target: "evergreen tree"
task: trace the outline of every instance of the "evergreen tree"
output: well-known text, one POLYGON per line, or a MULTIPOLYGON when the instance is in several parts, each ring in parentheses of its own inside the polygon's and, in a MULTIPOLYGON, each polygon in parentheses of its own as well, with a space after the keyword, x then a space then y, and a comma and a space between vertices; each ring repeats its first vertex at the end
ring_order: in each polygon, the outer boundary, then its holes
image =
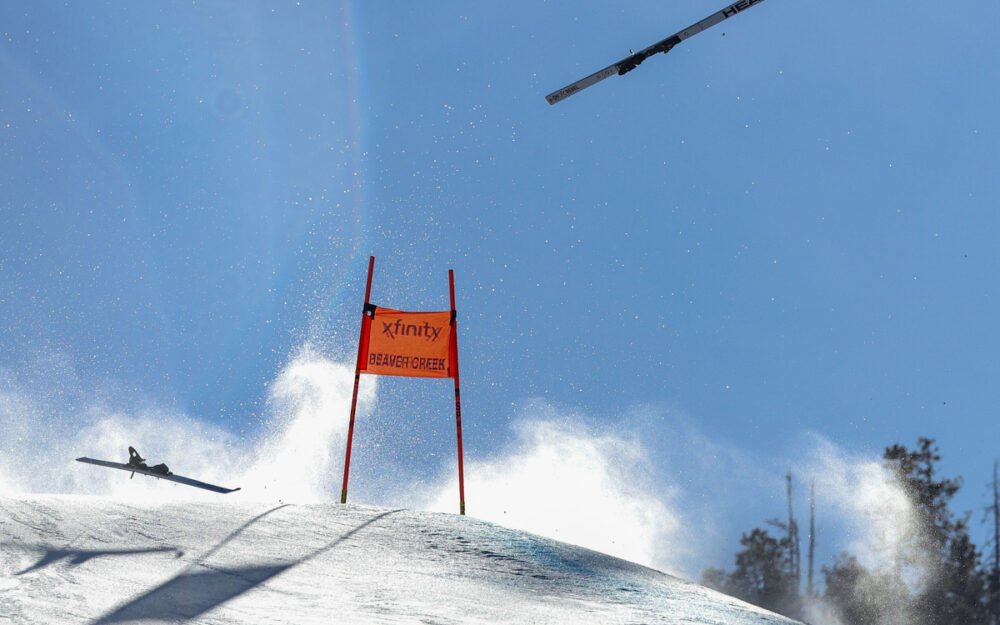
POLYGON ((959 530, 949 539, 948 554, 944 567, 945 576, 941 581, 939 592, 945 602, 941 613, 944 618, 938 622, 948 625, 965 625, 978 624, 987 625, 990 621, 988 601, 988 584, 986 576, 980 567, 980 555, 971 540, 964 522, 959 530))
POLYGON ((771 536, 765 529, 755 528, 749 534, 743 533, 740 543, 743 549, 736 554, 736 567, 732 574, 712 567, 702 573, 702 584, 766 609, 794 618, 801 618, 802 609, 796 581, 789 572, 790 542, 787 537, 779 539, 771 536))
POLYGON ((989 543, 990 549, 989 564, 985 571, 987 579, 987 607, 990 617, 990 625, 1000 625, 1000 479, 998 479, 998 462, 994 461, 993 478, 991 485, 992 503, 987 508, 987 522, 992 522, 992 538, 989 543))
POLYGON ((854 556, 845 553, 837 557, 833 565, 821 568, 825 581, 824 601, 837 612, 843 625, 912 625, 909 614, 901 607, 909 604, 909 591, 899 576, 892 572, 874 572, 861 565, 854 556))
POLYGON ((913 505, 916 526, 910 544, 906 545, 909 565, 915 565, 922 571, 913 604, 915 625, 977 625, 987 623, 985 579, 979 567, 979 555, 968 534, 967 518, 956 518, 948 506, 961 485, 960 479, 938 478, 935 466, 941 459, 933 439, 919 438, 917 449, 912 451, 901 445, 886 448, 884 456, 887 465, 913 505))
MULTIPOLYGON (((948 508, 961 485, 961 479, 942 478, 936 473, 940 457, 934 439, 920 438, 914 451, 899 444, 886 448, 883 457, 887 468, 910 501, 914 518, 894 564, 881 570, 869 570, 850 554, 841 554, 831 566, 822 568, 825 584, 823 600, 836 613, 844 625, 1000 625, 1000 482, 997 465, 994 470, 992 514, 995 538, 990 565, 981 566, 981 555, 970 538, 967 515, 959 518, 948 508)), ((736 554, 736 568, 731 574, 719 569, 707 569, 702 583, 759 606, 801 620, 804 612, 801 594, 801 562, 798 527, 792 510, 791 475, 788 479, 789 513, 788 522, 772 521, 768 524, 784 531, 779 539, 759 527, 741 537, 742 550, 736 554)), ((810 499, 809 585, 812 589, 812 558, 815 530, 812 492, 810 499)))

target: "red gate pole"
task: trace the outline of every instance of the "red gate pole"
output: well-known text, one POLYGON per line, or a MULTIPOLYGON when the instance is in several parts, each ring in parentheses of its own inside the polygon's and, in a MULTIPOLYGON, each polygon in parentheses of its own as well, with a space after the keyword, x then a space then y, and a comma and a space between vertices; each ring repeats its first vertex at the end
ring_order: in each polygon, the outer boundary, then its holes
POLYGON ((369 301, 373 274, 374 256, 370 256, 369 262, 361 331, 358 348, 358 353, 350 414, 349 429, 346 448, 344 474, 341 503, 346 504, 347 497, 348 479, 357 400, 360 375, 362 364, 363 343, 365 339, 365 329, 364 316, 368 314, 370 306, 369 301))
POLYGON ((458 457, 458 466, 460 501, 460 514, 465 515, 462 433, 459 374, 457 342, 457 318, 455 297, 454 276, 453 270, 449 270, 449 279, 451 310, 452 315, 451 320, 452 330, 451 335, 450 360, 454 365, 454 379, 456 414, 458 457))

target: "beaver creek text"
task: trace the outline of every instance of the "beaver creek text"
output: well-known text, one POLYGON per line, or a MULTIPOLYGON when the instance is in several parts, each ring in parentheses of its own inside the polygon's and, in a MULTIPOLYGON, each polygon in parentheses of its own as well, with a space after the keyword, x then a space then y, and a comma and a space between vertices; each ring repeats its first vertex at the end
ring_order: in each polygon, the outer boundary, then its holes
POLYGON ((441 358, 413 357, 403 355, 373 352, 369 354, 368 366, 375 366, 390 367, 402 369, 415 369, 429 371, 446 371, 447 365, 447 358, 441 358))

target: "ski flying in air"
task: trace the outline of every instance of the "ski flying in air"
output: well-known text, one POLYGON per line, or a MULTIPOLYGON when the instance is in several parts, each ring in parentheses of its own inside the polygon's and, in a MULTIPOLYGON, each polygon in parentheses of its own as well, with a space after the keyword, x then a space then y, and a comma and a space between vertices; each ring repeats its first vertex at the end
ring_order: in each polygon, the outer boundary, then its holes
POLYGON ((699 33, 746 9, 759 3, 764 0, 739 0, 717 12, 679 32, 592 74, 546 96, 546 100, 552 105, 582 90, 615 74, 623 75, 633 70, 647 58, 660 52, 667 53, 678 43, 699 33))

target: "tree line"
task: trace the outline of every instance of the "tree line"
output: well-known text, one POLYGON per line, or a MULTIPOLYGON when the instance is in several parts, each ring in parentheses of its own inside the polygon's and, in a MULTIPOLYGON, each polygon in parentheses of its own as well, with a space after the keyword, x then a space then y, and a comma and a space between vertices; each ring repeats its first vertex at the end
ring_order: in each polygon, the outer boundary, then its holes
POLYGON ((1000 625, 1000 484, 996 462, 994 466, 990 505, 986 506, 984 520, 992 529, 983 551, 972 542, 969 530, 970 514, 956 515, 949 507, 963 480, 938 476, 937 466, 941 458, 934 439, 920 438, 914 450, 898 444, 886 448, 881 459, 890 479, 906 497, 912 511, 907 530, 886 564, 868 569, 854 554, 843 552, 821 568, 823 582, 821 591, 814 579, 815 529, 815 491, 811 486, 806 568, 803 580, 800 530, 792 508, 792 474, 787 475, 788 516, 742 534, 733 570, 705 569, 701 583, 790 618, 818 625, 1000 625))

